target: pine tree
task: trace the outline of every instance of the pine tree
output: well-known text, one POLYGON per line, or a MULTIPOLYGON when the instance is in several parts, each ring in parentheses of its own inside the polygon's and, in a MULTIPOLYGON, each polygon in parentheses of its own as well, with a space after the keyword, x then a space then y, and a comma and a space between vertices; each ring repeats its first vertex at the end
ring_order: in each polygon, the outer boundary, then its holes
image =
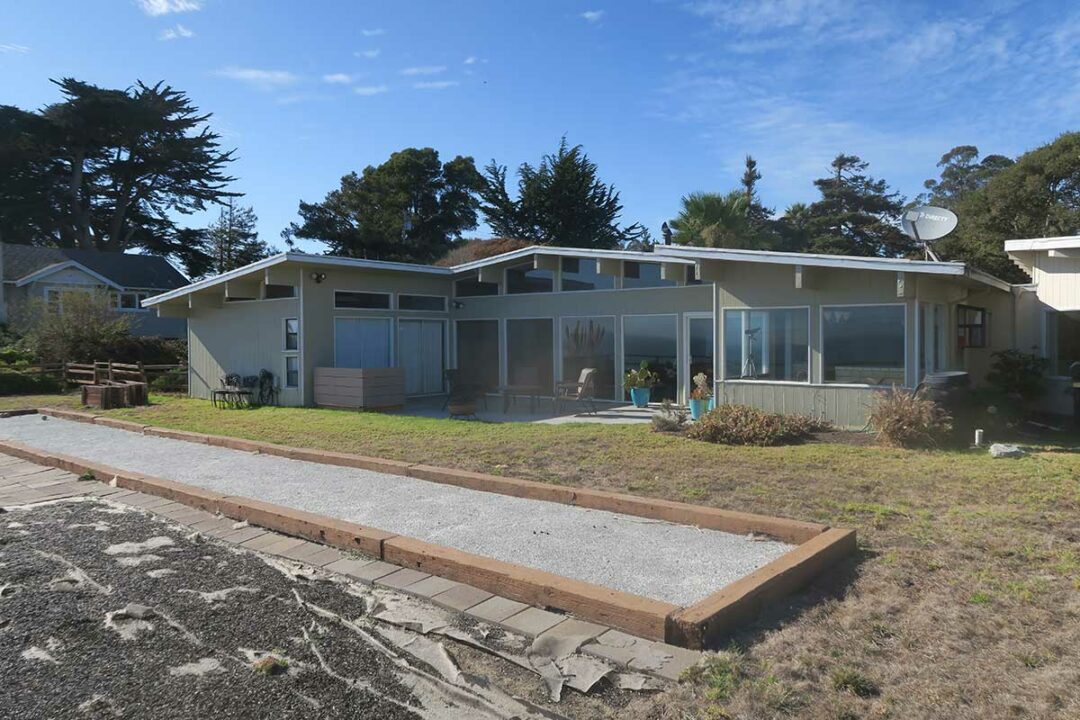
POLYGON ((206 252, 212 259, 208 270, 213 274, 220 274, 252 263, 276 253, 276 249, 269 247, 266 242, 259 240, 256 226, 258 221, 252 207, 238 206, 231 197, 220 212, 217 220, 205 232, 206 252))

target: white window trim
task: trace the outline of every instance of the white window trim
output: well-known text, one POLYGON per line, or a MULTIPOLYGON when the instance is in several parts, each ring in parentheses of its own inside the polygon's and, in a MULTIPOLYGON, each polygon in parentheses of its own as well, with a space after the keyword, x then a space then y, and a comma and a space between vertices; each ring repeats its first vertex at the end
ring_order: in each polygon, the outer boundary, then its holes
POLYGON ((282 321, 283 334, 282 343, 283 352, 290 353, 299 352, 300 344, 300 325, 299 318, 295 317, 285 317, 282 321), (288 348, 288 335, 289 337, 288 325, 289 321, 295 321, 297 326, 296 336, 297 340, 297 348, 288 348))
MULTIPOLYGON (((909 382, 910 361, 908 303, 903 302, 899 303, 857 303, 835 304, 823 304, 819 306, 819 324, 820 372, 821 380, 820 384, 824 387, 872 388, 888 388, 890 385, 882 385, 859 383, 827 383, 824 378, 826 365, 826 352, 824 334, 824 314, 827 309, 837 308, 868 307, 900 307, 904 309, 903 317, 904 325, 903 333, 904 339, 904 364, 903 368, 904 382, 903 387, 910 387, 909 382)), ((915 317, 916 325, 918 321, 918 313, 916 308, 915 317)))
POLYGON ((394 300, 394 293, 385 291, 379 291, 352 289, 343 289, 335 288, 333 291, 333 310, 369 312, 386 312, 394 309, 395 305, 394 300), (355 307, 342 307, 337 304, 338 300, 337 293, 359 293, 363 294, 387 296, 388 307, 359 308, 355 307))
POLYGON ((435 313, 447 313, 449 308, 449 296, 440 294, 405 292, 399 291, 394 299, 395 301, 395 309, 400 312, 435 313), (417 297, 442 298, 443 302, 443 310, 426 310, 401 308, 400 304, 402 296, 417 297))
POLYGON ((283 370, 282 379, 282 388, 289 390, 299 389, 302 372, 302 366, 298 352, 293 351, 283 356, 282 365, 283 370), (296 359, 297 363, 297 385, 288 385, 288 364, 290 359, 296 359))
POLYGON ((110 297, 116 297, 116 304, 115 311, 121 313, 145 313, 150 312, 151 308, 142 307, 142 302, 147 298, 152 297, 152 293, 144 290, 110 290, 110 297), (134 295, 136 299, 136 307, 132 308, 121 308, 120 295, 134 295))
POLYGON ((812 307, 808 305, 795 305, 793 306, 763 306, 747 307, 727 306, 721 308, 721 336, 714 339, 720 349, 720 368, 722 376, 721 382, 732 383, 781 384, 800 386, 812 385, 814 367, 812 367, 813 344, 811 335, 812 323, 812 307), (728 311, 747 312, 752 312, 776 310, 803 310, 807 311, 807 380, 801 381, 742 378, 726 378, 726 315, 728 311))

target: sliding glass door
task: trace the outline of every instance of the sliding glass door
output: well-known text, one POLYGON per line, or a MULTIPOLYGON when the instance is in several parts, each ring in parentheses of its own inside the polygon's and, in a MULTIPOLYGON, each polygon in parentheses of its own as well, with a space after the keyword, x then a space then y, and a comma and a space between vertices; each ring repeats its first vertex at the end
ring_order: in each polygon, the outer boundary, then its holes
POLYGON ((549 318, 543 319, 510 319, 506 321, 507 385, 524 390, 536 388, 544 394, 554 394, 554 367, 553 320, 549 318))
POLYGON ((676 402, 678 393, 678 315, 628 315, 623 317, 623 340, 624 368, 628 370, 639 367, 643 361, 659 376, 659 382, 652 388, 651 400, 657 402, 668 400, 676 402))
POLYGON ((583 369, 594 368, 596 372, 594 383, 595 396, 600 399, 617 399, 617 386, 615 380, 615 317, 562 317, 561 322, 562 382, 578 382, 583 369))
POLYGON ((457 320, 456 325, 456 366, 461 382, 468 384, 478 384, 486 389, 493 390, 500 385, 500 341, 498 320, 457 320))

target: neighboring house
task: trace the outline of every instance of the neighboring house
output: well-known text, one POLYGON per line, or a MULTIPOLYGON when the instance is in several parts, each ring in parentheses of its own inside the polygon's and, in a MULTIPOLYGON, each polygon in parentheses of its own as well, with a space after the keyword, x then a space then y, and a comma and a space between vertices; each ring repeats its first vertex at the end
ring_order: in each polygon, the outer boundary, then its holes
POLYGON ((75 291, 102 290, 111 292, 117 311, 132 314, 132 334, 144 336, 185 337, 186 321, 175 318, 160 318, 141 304, 146 298, 186 285, 189 281, 164 258, 159 256, 118 253, 0 243, 0 275, 3 281, 0 292, 0 322, 8 322, 13 308, 40 298, 62 311, 64 293, 75 291))
POLYGON ((1018 325, 1017 347, 1028 352, 1035 352, 1049 360, 1051 380, 1047 398, 1053 412, 1064 413, 1072 412, 1071 392, 1073 379, 1071 372, 1080 371, 1080 236, 1007 241, 1004 248, 1014 262, 1032 278, 1031 284, 1018 287, 1017 309, 1018 325))
MULTIPOLYGON (((1014 286, 959 263, 664 246, 651 253, 530 247, 448 268, 287 252, 146 300, 162 317, 187 318, 191 394, 206 398, 227 372, 251 376, 265 367, 279 379, 283 405, 313 405, 315 367, 404 367, 408 396, 443 393, 443 369, 455 367, 490 387, 539 385, 550 395, 556 382, 576 379, 582 367, 598 368, 600 397, 624 403, 623 372, 645 360, 662 375, 652 398, 685 401, 696 373, 705 372, 720 399, 780 411, 814 413, 845 427, 863 427, 873 394, 893 385, 913 388, 929 372, 958 369, 970 372, 974 383, 984 382, 994 351, 1012 348, 1029 349, 1030 319, 1023 314, 1038 293, 1027 286, 1014 286)), ((1055 326, 1057 348, 1076 348, 1077 324, 1055 326)), ((1054 407, 1065 412, 1064 399, 1053 397, 1054 407)), ((1064 282, 1076 292, 1078 275, 1064 282)))

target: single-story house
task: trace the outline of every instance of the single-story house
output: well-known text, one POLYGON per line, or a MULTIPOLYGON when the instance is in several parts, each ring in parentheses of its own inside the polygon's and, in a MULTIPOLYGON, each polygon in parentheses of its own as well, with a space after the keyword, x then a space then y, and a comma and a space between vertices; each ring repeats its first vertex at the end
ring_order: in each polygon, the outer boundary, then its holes
MULTIPOLYGON (((1037 273, 1031 286, 1015 286, 959 263, 688 247, 661 246, 650 252, 530 247, 450 267, 375 261, 288 252, 145 300, 163 317, 188 320, 190 393, 207 398, 226 373, 251 375, 268 368, 279 380, 283 405, 313 405, 315 368, 403 367, 409 397, 444 393, 444 369, 457 368, 488 386, 539 386, 551 395, 557 382, 575 380, 583 367, 597 368, 599 398, 624 403, 623 372, 645 361, 662 376, 652 399, 686 401, 697 373, 705 373, 720 400, 822 416, 844 427, 863 427, 873 394, 892 385, 915 387, 928 372, 966 369, 976 384, 985 379, 995 350, 1034 347, 1059 353, 1055 373, 1076 356, 1079 325, 1071 313, 1080 307, 1080 273, 1074 264, 1070 281, 1071 301, 1043 297, 1048 285, 1037 273), (1041 306, 1065 316, 1035 344, 1032 327, 1041 306)), ((1053 407, 1066 411, 1065 384, 1053 407)))
POLYGON ((47 301, 61 312, 65 293, 93 290, 104 290, 111 293, 117 312, 131 313, 133 334, 143 336, 182 337, 186 336, 186 321, 181 318, 162 318, 141 304, 146 298, 187 285, 189 281, 163 257, 156 256, 0 243, 0 322, 8 322, 14 308, 37 299, 47 301))

